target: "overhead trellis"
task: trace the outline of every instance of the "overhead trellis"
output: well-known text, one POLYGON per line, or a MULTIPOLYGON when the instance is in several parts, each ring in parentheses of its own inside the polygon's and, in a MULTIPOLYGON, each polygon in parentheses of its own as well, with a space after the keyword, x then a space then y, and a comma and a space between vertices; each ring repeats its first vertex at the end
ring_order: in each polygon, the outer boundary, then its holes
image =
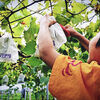
MULTIPOLYGON (((8 23, 11 33, 12 33, 12 37, 14 37, 13 34, 14 33, 11 26, 11 23, 13 23, 23 19, 32 15, 40 12, 46 9, 47 9, 47 8, 48 7, 44 8, 39 9, 41 10, 35 11, 34 12, 23 17, 12 21, 9 20, 11 16, 20 11, 24 11, 22 10, 27 9, 27 11, 29 7, 35 4, 37 4, 42 3, 40 2, 47 4, 45 3, 49 1, 49 4, 48 9, 50 7, 51 9, 51 14, 52 16, 54 12, 55 13, 53 10, 53 6, 54 4, 52 3, 57 1, 53 0, 55 1, 51 0, 33 0, 33 2, 29 4, 27 4, 29 3, 25 4, 27 0, 18 0, 18 4, 12 9, 9 9, 6 5, 10 2, 14 0, 10 0, 8 1, 4 1, 6 2, 0 1, 0 10, 3 12, 0 13, 0 17, 2 17, 1 22, 1 24, 5 24, 3 23, 2 23, 5 19, 7 21, 6 26, 8 23), (17 7, 21 5, 23 5, 23 6, 16 10, 16 8, 19 8, 17 7)), ((70 7, 74 8, 73 7, 73 4, 72 6, 73 1, 71 0, 64 0, 65 2, 65 4, 66 12, 72 15, 73 16, 78 15, 85 11, 90 7, 94 8, 91 10, 94 10, 96 13, 91 19, 95 17, 96 14, 100 15, 100 1, 98 0, 97 1, 97 3, 95 5, 91 3, 94 1, 92 0, 91 1, 89 4, 85 5, 85 7, 79 11, 80 12, 74 13, 77 11, 71 12, 69 8, 70 7)))

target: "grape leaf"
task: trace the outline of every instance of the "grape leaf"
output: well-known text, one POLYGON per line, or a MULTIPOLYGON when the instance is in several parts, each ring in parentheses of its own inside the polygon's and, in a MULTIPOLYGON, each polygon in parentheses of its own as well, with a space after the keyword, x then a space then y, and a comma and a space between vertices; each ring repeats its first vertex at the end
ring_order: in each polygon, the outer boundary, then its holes
MULTIPOLYGON (((80 3, 79 3, 75 1, 72 3, 72 12, 74 13, 78 13, 87 7, 85 6, 87 5, 80 3)), ((83 14, 87 11, 86 10, 82 12, 83 14)))
POLYGON ((75 15, 77 16, 74 16, 71 20, 73 24, 78 24, 78 23, 83 21, 83 16, 79 15, 75 15))
POLYGON ((25 48, 22 50, 25 54, 30 55, 30 54, 34 54, 35 50, 35 47, 36 43, 33 39, 32 41, 27 42, 25 48))
POLYGON ((97 20, 94 27, 94 31, 97 32, 98 29, 99 31, 100 25, 100 21, 98 20, 97 20))
POLYGON ((55 5, 53 9, 54 13, 59 13, 59 14, 64 10, 62 9, 67 9, 65 8, 65 4, 64 1, 60 0, 59 0, 56 5, 55 5))
POLYGON ((22 36, 22 32, 24 31, 24 26, 19 23, 16 27, 13 28, 14 36, 19 37, 21 34, 22 36))
POLYGON ((92 5, 96 5, 98 1, 99 0, 92 0, 92 5))
POLYGON ((34 57, 29 58, 28 63, 31 64, 29 65, 33 67, 36 66, 41 66, 39 65, 43 63, 42 62, 40 59, 33 56, 34 57))
POLYGON ((49 82, 49 77, 44 77, 46 76, 42 77, 41 76, 40 81, 41 83, 45 83, 47 86, 48 80, 49 82))
POLYGON ((5 10, 5 7, 3 6, 5 6, 3 2, 0 1, 0 11, 5 10))
POLYGON ((27 42, 31 40, 34 40, 34 34, 37 33, 38 33, 38 29, 39 29, 38 25, 36 25, 35 20, 36 22, 36 18, 31 18, 30 26, 28 30, 26 31, 24 31, 24 37, 26 41, 27 42))

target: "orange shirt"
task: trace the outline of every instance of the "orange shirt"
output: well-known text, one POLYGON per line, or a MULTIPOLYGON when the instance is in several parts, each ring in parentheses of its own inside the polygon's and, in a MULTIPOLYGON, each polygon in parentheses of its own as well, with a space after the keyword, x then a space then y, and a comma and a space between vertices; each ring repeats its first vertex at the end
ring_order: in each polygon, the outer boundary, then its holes
POLYGON ((96 61, 92 61, 91 64, 86 63, 82 63, 82 62, 77 60, 73 60, 69 57, 67 56, 62 55, 58 56, 54 64, 50 78, 49 83, 49 90, 53 96, 57 98, 57 100, 100 100, 100 65, 98 65, 96 61))

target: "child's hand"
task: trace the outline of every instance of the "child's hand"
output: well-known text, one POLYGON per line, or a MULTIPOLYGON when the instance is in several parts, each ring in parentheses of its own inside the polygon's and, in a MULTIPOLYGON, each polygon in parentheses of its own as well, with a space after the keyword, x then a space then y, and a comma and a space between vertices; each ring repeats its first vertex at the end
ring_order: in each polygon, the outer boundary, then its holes
POLYGON ((56 23, 56 21, 52 19, 51 20, 49 15, 46 15, 44 16, 40 19, 40 25, 45 25, 49 26, 55 23, 56 23))
POLYGON ((79 33, 73 29, 70 25, 66 25, 65 28, 69 31, 71 36, 76 37, 79 33))

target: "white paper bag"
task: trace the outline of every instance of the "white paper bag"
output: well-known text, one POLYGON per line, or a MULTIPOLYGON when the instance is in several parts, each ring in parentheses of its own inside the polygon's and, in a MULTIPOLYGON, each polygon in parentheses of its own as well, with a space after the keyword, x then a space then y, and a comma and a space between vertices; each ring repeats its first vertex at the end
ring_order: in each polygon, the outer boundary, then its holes
POLYGON ((18 50, 14 41, 9 33, 5 32, 5 34, 1 37, 0 38, 0 62, 8 62, 17 63, 18 58, 19 58, 18 54, 18 50))
MULTIPOLYGON (((59 24, 57 23, 54 24, 49 27, 50 34, 53 42, 53 44, 56 50, 60 48, 62 45, 63 44, 67 42, 67 39, 63 30, 59 24)), ((39 53, 38 44, 38 37, 36 42, 37 46, 35 54, 36 57, 39 57, 39 53)), ((52 16, 51 15, 49 19, 51 19, 55 21, 55 18, 52 16)))
POLYGON ((66 36, 65 35, 61 27, 58 23, 53 24, 50 28, 49 27, 51 37, 55 48, 56 50, 60 48, 62 45, 63 44, 67 42, 66 36))
MULTIPOLYGON (((67 39, 63 30, 59 24, 57 23, 54 24, 49 27, 49 29, 52 40, 54 46, 56 50, 60 48, 62 45, 63 44, 67 42, 67 39)), ((36 58, 37 57, 41 56, 39 55, 38 42, 38 37, 36 43, 37 45, 36 52, 35 53, 36 58)), ((49 19, 51 19, 55 21, 55 18, 52 16, 50 16, 49 19)))

